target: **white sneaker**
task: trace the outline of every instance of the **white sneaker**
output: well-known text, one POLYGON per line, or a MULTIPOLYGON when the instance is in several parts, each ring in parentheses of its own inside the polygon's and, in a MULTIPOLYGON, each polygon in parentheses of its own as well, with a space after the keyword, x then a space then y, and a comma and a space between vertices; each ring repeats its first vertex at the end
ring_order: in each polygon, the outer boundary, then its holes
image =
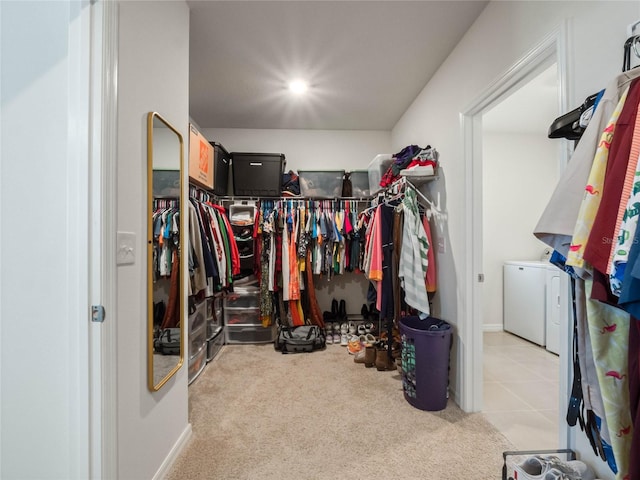
POLYGON ((340 338, 340 345, 343 346, 348 346, 348 335, 345 333, 346 334, 342 334, 340 338))

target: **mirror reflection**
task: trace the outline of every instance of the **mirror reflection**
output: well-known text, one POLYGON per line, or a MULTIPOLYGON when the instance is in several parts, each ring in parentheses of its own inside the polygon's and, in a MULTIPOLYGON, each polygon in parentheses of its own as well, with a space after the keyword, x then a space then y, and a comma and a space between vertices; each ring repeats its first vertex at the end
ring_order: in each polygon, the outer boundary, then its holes
POLYGON ((156 112, 149 112, 147 126, 148 219, 148 385, 150 390, 157 391, 176 373, 183 363, 183 341, 184 335, 183 306, 181 282, 183 266, 181 256, 182 246, 181 224, 183 149, 183 140, 180 133, 156 112))

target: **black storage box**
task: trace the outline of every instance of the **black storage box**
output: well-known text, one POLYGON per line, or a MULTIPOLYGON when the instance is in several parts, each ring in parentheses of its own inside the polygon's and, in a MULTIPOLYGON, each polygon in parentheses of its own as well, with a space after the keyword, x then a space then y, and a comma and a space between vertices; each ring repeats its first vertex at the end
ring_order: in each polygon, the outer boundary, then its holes
POLYGON ((254 153, 232 152, 233 178, 234 195, 243 196, 266 196, 277 197, 281 196, 281 184, 285 163, 285 155, 277 153, 254 153))
POLYGON ((214 186, 213 193, 217 195, 228 195, 229 193, 228 189, 229 179, 229 169, 231 162, 231 155, 220 143, 214 142, 209 142, 214 148, 214 186))

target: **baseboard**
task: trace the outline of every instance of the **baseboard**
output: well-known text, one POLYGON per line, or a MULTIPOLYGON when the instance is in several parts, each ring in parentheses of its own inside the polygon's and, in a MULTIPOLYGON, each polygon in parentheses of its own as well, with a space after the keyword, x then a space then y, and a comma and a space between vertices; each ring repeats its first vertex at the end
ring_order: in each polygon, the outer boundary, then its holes
POLYGON ((483 332, 498 332, 503 331, 503 325, 504 324, 501 323, 497 324, 484 324, 483 327, 483 332))
POLYGON ((180 436, 156 473, 153 477, 153 480, 163 480, 171 468, 178 456, 187 444, 192 434, 192 427, 190 422, 180 436))

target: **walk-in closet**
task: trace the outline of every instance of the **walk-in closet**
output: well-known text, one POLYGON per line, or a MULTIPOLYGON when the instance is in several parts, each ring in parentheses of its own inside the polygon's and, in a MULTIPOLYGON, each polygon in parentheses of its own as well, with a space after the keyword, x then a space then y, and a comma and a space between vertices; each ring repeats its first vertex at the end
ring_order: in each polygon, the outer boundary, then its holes
POLYGON ((0 0, 0 265, 0 478, 161 480, 353 478, 556 480, 640 480, 636 298, 638 193, 636 186, 640 55, 640 4, 637 0, 551 1, 516 0, 404 1, 0 0))

